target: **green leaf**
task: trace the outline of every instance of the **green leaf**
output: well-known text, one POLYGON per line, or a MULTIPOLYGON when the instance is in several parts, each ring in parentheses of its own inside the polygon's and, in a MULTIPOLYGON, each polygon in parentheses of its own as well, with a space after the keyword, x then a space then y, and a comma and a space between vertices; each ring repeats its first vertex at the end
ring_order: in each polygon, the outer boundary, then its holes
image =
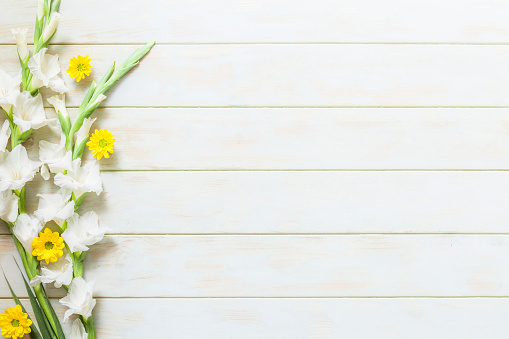
POLYGON ((53 317, 53 318, 57 320, 55 323, 55 324, 57 328, 57 334, 58 338, 63 339, 65 339, 65 335, 62 329, 60 322, 58 321, 58 317, 55 312, 48 298, 45 290, 44 287, 41 286, 44 297, 46 301, 49 306, 50 311, 53 317))
MULTIPOLYGON (((89 102, 94 92, 97 87, 94 79, 91 84, 89 89, 86 94, 83 100, 81 105, 80 105, 79 109, 80 113, 83 109, 85 109, 89 102)), ((80 125, 76 131, 81 127, 80 125)))
POLYGON ((75 202, 75 214, 78 211, 86 195, 86 193, 83 193, 80 197, 76 198, 75 197, 73 192, 73 199, 75 202))
POLYGON ((71 124, 69 116, 64 117, 61 113, 62 112, 58 112, 58 119, 62 128, 62 130, 63 134, 67 136, 69 133, 71 126, 71 124))
POLYGON ((25 285, 29 298, 31 304, 41 332, 44 338, 57 338, 41 308, 30 286, 27 282, 18 264, 18 269, 19 269, 25 285))
MULTIPOLYGON (((28 313, 19 299, 13 290, 5 274, 2 269, 2 272, 8 285, 11 294, 16 304, 21 306, 23 312, 28 314, 28 313)), ((32 329, 30 334, 31 338, 42 339, 47 339, 45 338, 51 339, 51 337, 43 337, 37 329, 37 328, 32 320, 32 324, 30 327, 32 329)), ((28 315, 28 319, 33 320, 29 317, 28 315)))
POLYGON ((33 129, 32 128, 22 133, 18 138, 18 143, 22 143, 26 141, 30 136, 33 131, 33 129))
POLYGON ((51 13, 56 12, 58 12, 61 0, 55 0, 52 5, 51 9, 51 13))
MULTIPOLYGON (((84 152, 86 144, 88 140, 88 138, 84 138, 79 145, 76 142, 73 154, 73 160, 78 159, 76 158, 81 158, 84 152)), ((77 141, 79 142, 78 139, 77 141)))

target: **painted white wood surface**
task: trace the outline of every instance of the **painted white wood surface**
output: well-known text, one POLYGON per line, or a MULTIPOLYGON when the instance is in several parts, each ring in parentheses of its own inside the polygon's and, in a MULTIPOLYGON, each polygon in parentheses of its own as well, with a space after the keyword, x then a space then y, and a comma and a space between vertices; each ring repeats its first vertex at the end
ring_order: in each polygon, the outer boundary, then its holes
MULTIPOLYGON (((110 108, 98 110, 94 116, 99 118, 93 128, 106 128, 116 135, 115 157, 100 162, 105 170, 123 170, 238 169, 407 169, 509 169, 509 109, 490 109, 388 108, 384 109, 364 108, 325 109, 309 108, 215 108, 211 109, 195 108, 176 109, 172 108, 110 108)), ((37 156, 39 139, 59 141, 60 135, 45 127, 36 133, 30 146, 37 156)), ((53 109, 48 109, 48 115, 54 114, 53 109)))
MULTIPOLYGON (((62 2, 61 8, 64 18, 55 41, 62 43, 129 43, 156 40, 160 43, 271 42, 290 42, 294 43, 317 42, 473 42, 506 43, 509 38, 509 30, 507 2, 503 0, 471 0, 453 1, 431 0, 404 1, 398 0, 317 0, 313 1, 303 0, 213 0, 156 0, 130 4, 120 0, 87 0, 86 3, 75 1, 62 2)), ((10 34, 10 28, 22 26, 32 27, 33 21, 29 13, 36 13, 36 0, 3 0, 0 24, 0 36, 10 34)))
MULTIPOLYGON (((509 296, 509 271, 504 269, 509 253, 509 235, 344 235, 332 236, 312 235, 258 236, 228 235, 198 236, 130 235, 126 236, 109 236, 90 250, 85 261, 87 279, 97 279, 95 295, 101 297, 329 297, 439 296, 509 296)), ((5 253, 15 253, 15 248, 9 236, 0 236, 0 244, 5 253)), ((1 296, 9 296, 8 290, 4 283, 0 287, 1 296)), ((2 265, 9 267, 11 258, 2 265)), ((59 290, 53 294, 61 295, 63 291, 59 290)), ((23 295, 22 286, 18 284, 23 295)))
MULTIPOLYGON (((380 339, 401 339, 416 338, 420 339, 441 338, 445 335, 449 338, 476 339, 480 338, 505 339, 509 330, 506 316, 509 311, 509 300, 504 298, 448 298, 362 299, 356 298, 338 299, 324 298, 256 299, 206 298, 202 299, 99 299, 96 306, 98 338, 144 338, 149 327, 152 338, 203 339, 237 339, 240 332, 243 338, 268 338, 272 339, 289 338, 303 339, 314 338, 325 338, 329 339, 345 337, 355 339, 375 338, 380 339), (111 324, 118 324, 115 328, 111 324)), ((7 301, 0 300, 0 309, 13 305, 7 301)), ((63 315, 63 309, 55 304, 58 313, 63 315)))
MULTIPOLYGON (((143 62, 114 88, 105 102, 105 106, 327 106, 509 106, 509 62, 509 45, 394 45, 376 44, 330 45, 266 44, 257 45, 156 45, 143 62)), ((92 78, 99 78, 107 70, 114 60, 121 61, 134 50, 136 46, 70 46, 54 46, 51 51, 60 54, 64 66, 72 56, 79 54, 91 55, 93 62, 93 76, 78 84, 65 77, 70 90, 68 104, 78 107, 92 78)), ((18 56, 12 46, 0 46, 0 58, 11 72, 17 71, 18 56)))
MULTIPOLYGON (((509 189, 509 172, 505 171, 327 171, 157 171, 107 172, 102 174, 105 192, 98 198, 92 195, 85 199, 82 211, 95 210, 100 216, 101 222, 111 228, 111 233, 118 234, 142 233, 198 234, 349 233, 509 233, 509 189)), ((29 192, 50 192, 56 190, 52 184, 40 179, 27 187, 29 192)), ((29 195, 28 211, 36 210, 38 199, 29 195)), ((7 234, 7 229, 1 226, 0 233, 7 234)))

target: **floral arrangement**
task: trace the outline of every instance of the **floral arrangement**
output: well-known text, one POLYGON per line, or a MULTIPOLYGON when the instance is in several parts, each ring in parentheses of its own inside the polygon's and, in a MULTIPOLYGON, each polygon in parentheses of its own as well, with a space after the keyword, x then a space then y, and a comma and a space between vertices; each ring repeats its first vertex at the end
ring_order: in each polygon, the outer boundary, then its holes
MULTIPOLYGON (((18 339, 27 334, 32 338, 57 339, 66 338, 60 322, 48 298, 43 284, 52 284, 57 288, 64 288, 68 294, 59 302, 67 307, 63 321, 67 321, 71 316, 76 315, 69 337, 74 339, 95 338, 95 327, 92 313, 96 302, 93 298, 94 281, 87 281, 83 278, 84 270, 83 262, 90 247, 103 239, 107 229, 99 225, 97 213, 91 212, 80 215, 79 210, 84 198, 92 193, 98 195, 103 191, 98 161, 82 162, 82 157, 87 147, 98 160, 109 157, 114 151, 114 136, 106 130, 98 130, 89 138, 90 130, 96 119, 91 116, 104 99, 107 92, 117 81, 136 65, 155 43, 151 42, 133 52, 126 60, 117 67, 113 64, 98 82, 93 81, 79 108, 75 119, 71 120, 65 104, 66 85, 62 78, 58 55, 48 54, 48 47, 60 21, 59 7, 61 0, 38 0, 38 10, 35 23, 33 51, 29 49, 26 39, 27 29, 13 29, 21 68, 19 74, 8 74, 0 68, 0 105, 7 119, 0 128, 0 217, 11 232, 28 280, 25 285, 36 320, 37 327, 11 288, 15 306, 7 309, 0 316, 1 334, 6 338, 18 339), (26 210, 27 183, 35 178, 37 172, 46 180, 52 179, 59 190, 53 193, 38 194, 38 208, 32 213, 26 210), (60 142, 56 144, 44 140, 39 142, 39 158, 35 160, 30 158, 24 144, 36 130, 46 125, 60 134, 60 142), (56 94, 46 99, 54 107, 55 115, 49 118, 46 114, 40 89, 44 87, 56 94)), ((66 73, 78 82, 90 75, 92 68, 89 55, 72 57, 66 73)))

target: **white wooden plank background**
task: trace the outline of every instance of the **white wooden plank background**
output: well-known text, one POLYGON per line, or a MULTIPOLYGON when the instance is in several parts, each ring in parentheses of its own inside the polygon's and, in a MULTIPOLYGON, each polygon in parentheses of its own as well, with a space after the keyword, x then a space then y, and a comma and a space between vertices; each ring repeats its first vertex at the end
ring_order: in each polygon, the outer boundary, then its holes
MULTIPOLYGON (((298 44, 228 45, 215 44, 211 45, 157 45, 139 67, 110 92, 109 99, 103 103, 108 106, 320 106, 509 106, 509 85, 506 80, 509 76, 509 45, 478 45, 336 44, 302 45, 298 44)), ((66 60, 82 52, 93 57, 94 73, 103 74, 114 60, 121 60, 131 53, 135 46, 113 45, 89 46, 54 46, 51 50, 66 60)), ((77 83, 66 77, 66 82, 70 88, 68 104, 78 107, 91 79, 77 83)), ((11 46, 0 46, 0 59, 5 61, 10 71, 16 71, 18 59, 11 46)))
MULTIPOLYGON (((98 113, 98 127, 110 129, 117 137, 116 152, 110 160, 102 162, 105 194, 98 198, 87 198, 82 210, 96 210, 111 233, 87 257, 88 278, 97 278, 98 338, 135 338, 145 336, 148 328, 158 338, 463 338, 505 338, 509 327, 509 276, 506 264, 509 250, 509 4, 502 0, 429 1, 371 0, 319 1, 253 0, 132 1, 90 0, 84 3, 61 0, 63 20, 51 51, 60 54, 63 68, 71 56, 89 53, 93 60, 93 76, 77 84, 66 78, 70 90, 69 105, 76 108, 92 78, 98 79, 114 59, 120 61, 139 44, 156 39, 159 45, 113 90, 98 113), (153 325, 168 324, 168 329, 153 325)), ((18 61, 9 28, 32 27, 37 3, 31 0, 0 0, 0 67, 14 73, 18 61)), ((15 253, 6 229, 0 226, 0 262, 11 279, 17 280, 11 255, 15 253)), ((56 137, 43 128, 28 142, 34 157, 38 140, 56 137)), ((0 277, 0 308, 11 305, 4 281, 0 277)), ((31 191, 53 189, 39 179, 29 186, 31 191)), ((31 196, 28 209, 33 210, 37 202, 31 196)), ((17 292, 24 295, 18 279, 17 292)))

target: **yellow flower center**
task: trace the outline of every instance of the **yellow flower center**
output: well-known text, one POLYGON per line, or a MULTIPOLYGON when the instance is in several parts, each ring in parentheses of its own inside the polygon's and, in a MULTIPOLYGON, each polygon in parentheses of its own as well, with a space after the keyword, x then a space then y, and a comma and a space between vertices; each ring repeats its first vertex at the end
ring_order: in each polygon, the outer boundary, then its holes
POLYGON ((52 244, 54 243, 48 242, 45 243, 45 247, 48 251, 49 250, 53 249, 54 245, 52 244))
POLYGON ((106 140, 103 139, 99 141, 99 146, 102 148, 106 147, 108 144, 106 140))
POLYGON ((18 327, 19 325, 19 320, 15 319, 11 321, 11 323, 13 327, 18 327))
POLYGON ((78 72, 79 71, 83 71, 85 66, 84 65, 80 63, 77 67, 78 72))

